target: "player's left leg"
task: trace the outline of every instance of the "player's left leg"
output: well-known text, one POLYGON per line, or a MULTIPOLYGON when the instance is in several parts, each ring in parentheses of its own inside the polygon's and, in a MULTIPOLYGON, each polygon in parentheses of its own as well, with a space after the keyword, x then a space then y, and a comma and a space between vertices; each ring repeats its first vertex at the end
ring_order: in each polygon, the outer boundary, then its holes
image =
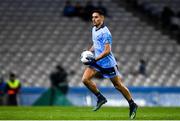
POLYGON ((137 105, 133 100, 129 90, 128 89, 122 82, 122 80, 120 76, 118 76, 120 75, 116 76, 112 78, 109 79, 112 81, 112 82, 114 86, 117 90, 121 92, 128 102, 129 103, 130 111, 129 115, 130 119, 134 119, 136 116, 136 111, 138 107, 137 105))

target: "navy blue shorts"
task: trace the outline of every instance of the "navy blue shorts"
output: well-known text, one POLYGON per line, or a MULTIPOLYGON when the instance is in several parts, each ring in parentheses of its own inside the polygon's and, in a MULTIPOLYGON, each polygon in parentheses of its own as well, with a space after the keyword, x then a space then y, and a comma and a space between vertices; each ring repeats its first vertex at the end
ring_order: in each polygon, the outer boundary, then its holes
POLYGON ((123 76, 119 73, 118 68, 119 67, 115 66, 110 68, 101 68, 94 66, 90 66, 91 68, 95 68, 94 69, 102 74, 104 78, 112 78, 116 76, 123 76))

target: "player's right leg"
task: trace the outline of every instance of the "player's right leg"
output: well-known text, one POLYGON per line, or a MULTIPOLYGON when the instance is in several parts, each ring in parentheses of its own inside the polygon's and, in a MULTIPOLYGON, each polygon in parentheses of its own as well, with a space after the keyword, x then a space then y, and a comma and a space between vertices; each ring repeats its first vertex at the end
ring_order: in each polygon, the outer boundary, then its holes
POLYGON ((88 67, 87 67, 84 72, 82 79, 82 81, 84 84, 89 90, 95 94, 99 92, 99 90, 97 88, 96 84, 91 80, 95 75, 97 72, 97 71, 92 68, 88 67))
POLYGON ((97 72, 96 70, 90 67, 87 67, 84 72, 82 79, 82 81, 87 88, 93 93, 96 95, 97 99, 98 99, 97 104, 94 108, 93 111, 97 111, 101 106, 107 102, 106 98, 101 94, 96 85, 91 79, 94 77, 97 72))

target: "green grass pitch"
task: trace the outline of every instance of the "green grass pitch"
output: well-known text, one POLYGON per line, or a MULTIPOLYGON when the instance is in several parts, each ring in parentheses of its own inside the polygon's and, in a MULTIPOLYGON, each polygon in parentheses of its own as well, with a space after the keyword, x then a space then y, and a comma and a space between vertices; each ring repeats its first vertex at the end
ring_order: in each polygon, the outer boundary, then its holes
MULTIPOLYGON (((99 110, 95 112, 92 111, 92 107, 63 107, 59 106, 47 107, 40 107, 36 106, 38 107, 0 107, 0 120, 18 120, 22 119, 31 120, 129 120, 128 115, 129 112, 128 107, 103 107, 99 110)), ((136 119, 139 120, 180 120, 180 107, 139 107, 138 112, 137 110, 137 115, 136 119)))

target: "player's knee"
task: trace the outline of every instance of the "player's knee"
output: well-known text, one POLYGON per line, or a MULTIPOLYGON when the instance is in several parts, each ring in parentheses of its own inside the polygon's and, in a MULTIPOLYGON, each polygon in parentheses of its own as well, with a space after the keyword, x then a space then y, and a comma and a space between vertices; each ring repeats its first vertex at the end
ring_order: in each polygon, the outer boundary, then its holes
POLYGON ((85 77, 83 79, 82 77, 82 81, 85 85, 89 80, 89 78, 85 77))

